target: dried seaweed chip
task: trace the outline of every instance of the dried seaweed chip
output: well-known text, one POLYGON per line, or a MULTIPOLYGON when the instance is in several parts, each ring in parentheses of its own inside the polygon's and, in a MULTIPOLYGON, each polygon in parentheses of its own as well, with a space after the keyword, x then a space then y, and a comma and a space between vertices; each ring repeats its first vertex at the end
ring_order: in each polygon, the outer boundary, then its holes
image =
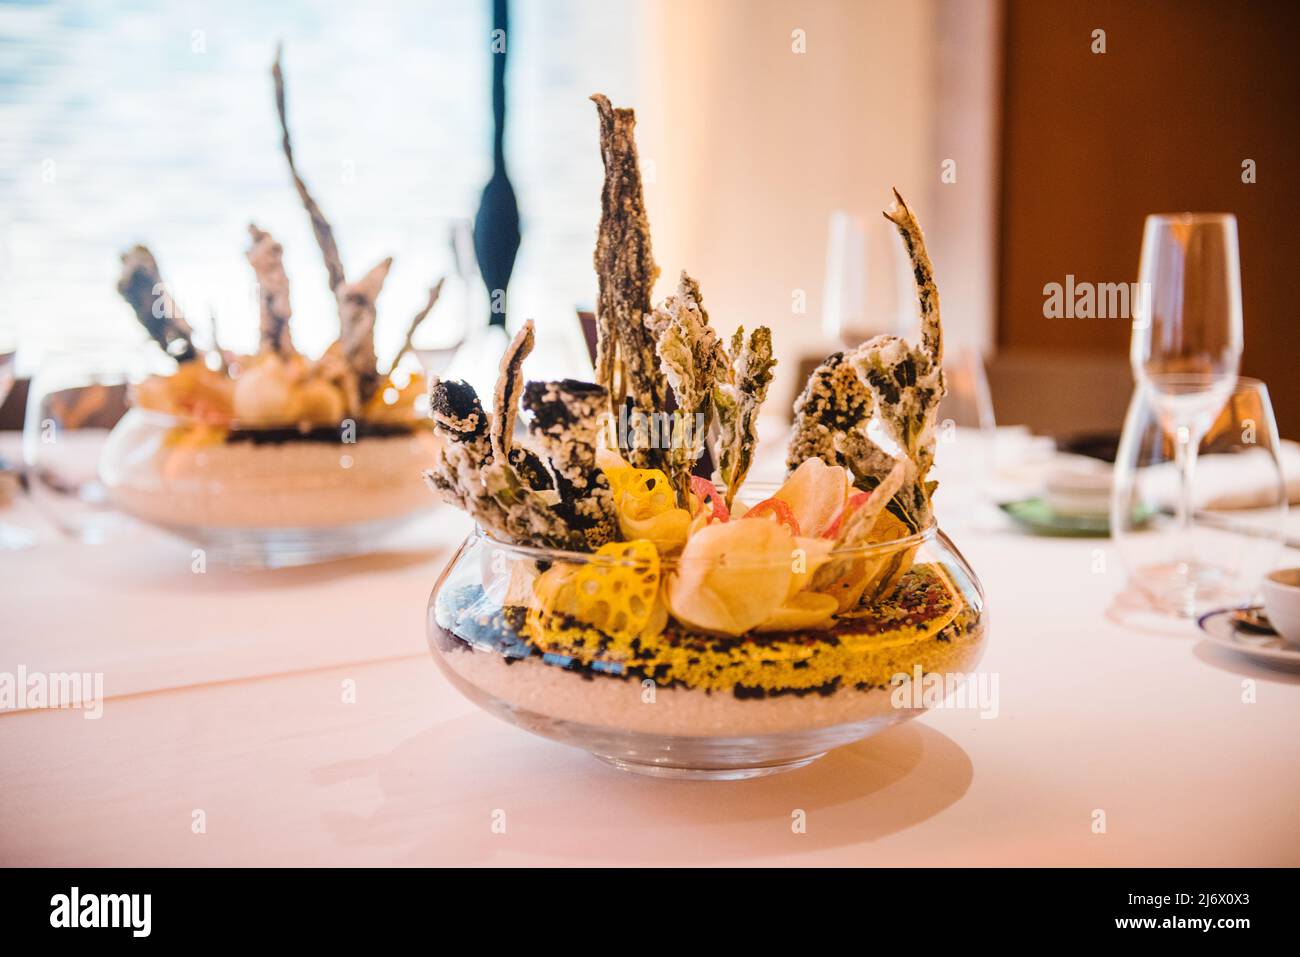
POLYGON ((260 349, 286 356, 294 354, 289 325, 292 314, 289 291, 289 281, 283 265, 283 247, 268 233, 250 223, 249 228, 252 244, 246 255, 257 279, 260 314, 260 349))
POLYGON ((548 460, 560 499, 557 510, 583 534, 589 549, 617 539, 617 518, 608 481, 596 462, 596 449, 607 412, 607 391, 599 385, 571 380, 529 382, 524 391, 524 407, 531 413, 530 434, 534 447, 548 460))
POLYGON ((836 445, 837 440, 853 430, 864 429, 873 415, 874 401, 870 391, 860 379, 852 365, 846 361, 846 352, 835 352, 813 371, 794 406, 794 426, 788 449, 787 468, 792 472, 808 458, 819 457, 827 464, 845 464, 836 445))
POLYGON ((413 348, 413 342, 415 334, 434 307, 439 299, 445 280, 441 277, 429 291, 428 298, 424 306, 418 311, 409 324, 401 346, 394 356, 390 364, 390 369, 396 368, 401 359, 413 348))
POLYGON ((532 320, 527 320, 517 333, 503 354, 499 367, 499 374, 495 389, 493 405, 494 415, 491 435, 493 455, 500 460, 507 460, 513 439, 520 395, 523 385, 522 364, 534 347, 535 341, 534 325, 532 320))
POLYGON ((374 332, 377 315, 376 301, 392 264, 391 256, 380 262, 358 281, 340 285, 337 290, 341 330, 340 339, 344 356, 358 379, 360 398, 363 403, 374 394, 379 380, 374 340, 374 332))
POLYGON ((726 489, 725 504, 730 508, 752 465, 758 441, 758 412, 772 382, 776 361, 773 357, 771 331, 766 326, 756 328, 746 341, 743 327, 738 328, 733 337, 731 352, 731 368, 734 384, 718 386, 714 395, 719 424, 719 471, 726 489))
MULTIPOLYGON (((625 396, 630 397, 634 409, 650 415, 666 408, 666 384, 659 372, 653 332, 647 320, 652 310, 652 289, 660 269, 654 263, 634 134, 635 114, 631 109, 615 109, 603 94, 592 95, 600 120, 600 145, 605 174, 601 200, 601 213, 594 263, 598 278, 596 382, 608 390, 611 414, 618 415, 625 396)), ((662 458, 657 448, 628 449, 634 465, 656 467, 662 458)))
POLYGON ((281 68, 281 50, 277 49, 276 58, 272 68, 275 90, 276 107, 282 133, 282 146, 297 192, 311 220, 313 232, 324 259, 331 291, 336 292, 346 279, 332 228, 308 190, 296 167, 287 121, 285 84, 281 68))
POLYGON ((148 247, 137 245, 122 255, 122 272, 116 289, 132 307, 138 320, 157 344, 173 357, 183 362, 195 359, 198 355, 192 341, 193 331, 185 319, 178 304, 173 300, 161 278, 157 264, 148 247))

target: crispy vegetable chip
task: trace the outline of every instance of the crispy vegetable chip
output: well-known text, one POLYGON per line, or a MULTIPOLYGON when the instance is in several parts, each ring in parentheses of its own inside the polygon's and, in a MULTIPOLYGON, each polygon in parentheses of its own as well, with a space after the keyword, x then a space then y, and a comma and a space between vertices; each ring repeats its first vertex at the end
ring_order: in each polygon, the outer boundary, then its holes
POLYGON ((283 266, 283 248, 270 234, 261 230, 254 224, 249 224, 249 230, 253 243, 246 256, 254 271, 258 285, 260 313, 260 347, 262 351, 272 351, 286 357, 294 353, 289 326, 292 313, 289 292, 289 281, 283 266))
MULTIPOLYGON (((626 397, 630 397, 634 409, 649 415, 666 409, 666 384, 659 373, 654 336, 647 320, 652 308, 652 289, 659 272, 653 258, 634 134, 635 114, 631 109, 616 109, 603 94, 592 95, 600 119, 600 145, 605 174, 601 200, 601 215, 594 261, 598 279, 596 382, 608 389, 611 414, 617 416, 626 397)), ((633 464, 646 467, 659 467, 663 458, 658 448, 629 449, 633 464)))

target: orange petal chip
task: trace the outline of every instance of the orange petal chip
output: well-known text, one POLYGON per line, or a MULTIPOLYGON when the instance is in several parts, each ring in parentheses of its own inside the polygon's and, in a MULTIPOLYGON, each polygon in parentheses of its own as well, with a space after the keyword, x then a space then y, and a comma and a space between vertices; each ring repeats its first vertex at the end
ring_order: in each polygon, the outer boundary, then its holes
POLYGON ((640 633, 648 623, 654 610, 659 586, 660 568, 658 551, 650 541, 638 540, 630 542, 615 542, 604 545, 595 553, 597 560, 581 566, 574 578, 577 617, 616 639, 629 639, 640 633))

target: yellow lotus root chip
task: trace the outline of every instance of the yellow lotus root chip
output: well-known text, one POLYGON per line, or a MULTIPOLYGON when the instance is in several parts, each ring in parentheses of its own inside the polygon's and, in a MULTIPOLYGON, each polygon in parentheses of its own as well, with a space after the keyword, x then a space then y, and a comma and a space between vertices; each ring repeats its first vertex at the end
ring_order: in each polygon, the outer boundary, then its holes
POLYGON ((574 594, 577 617, 616 639, 631 639, 643 630, 654 612, 660 577, 659 553, 652 542, 639 540, 628 542, 612 542, 603 546, 595 553, 597 560, 581 566, 574 577, 574 594))
POLYGON ((691 522, 691 515, 687 510, 676 507, 675 492, 667 476, 661 470, 614 466, 605 470, 610 486, 622 534, 628 540, 645 539, 666 550, 679 546, 685 541, 691 522))
POLYGON ((536 644, 548 650, 563 640, 564 621, 576 611, 573 582, 578 566, 557 562, 533 581, 533 599, 529 604, 527 615, 528 630, 536 644))
POLYGON ((630 467, 615 468, 606 472, 614 498, 631 518, 642 519, 651 517, 676 506, 675 493, 667 475, 658 469, 641 469, 630 467))
POLYGON ((576 659, 587 665, 600 663, 624 665, 632 660, 635 654, 634 641, 645 642, 656 638, 667 628, 668 612, 662 596, 662 586, 656 590, 653 605, 642 628, 634 634, 613 637, 589 624, 585 628, 574 624, 580 620, 577 605, 576 577, 580 566, 558 563, 536 578, 533 587, 533 598, 527 614, 527 627, 530 641, 544 652, 576 659))

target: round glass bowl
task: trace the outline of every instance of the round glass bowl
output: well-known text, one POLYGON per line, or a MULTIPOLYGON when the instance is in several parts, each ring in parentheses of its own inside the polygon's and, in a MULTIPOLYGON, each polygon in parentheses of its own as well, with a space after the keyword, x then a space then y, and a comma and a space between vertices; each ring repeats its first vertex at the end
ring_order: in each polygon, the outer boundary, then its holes
POLYGON ((477 530, 462 544, 433 589, 426 619, 432 654, 445 675, 471 701, 495 716, 541 736, 586 749, 615 767, 658 776, 723 779, 751 778, 806 765, 833 748, 856 741, 920 714, 934 699, 920 694, 922 676, 939 674, 957 680, 973 669, 984 650, 987 623, 983 592, 971 568, 945 535, 933 525, 905 539, 829 553, 846 573, 851 608, 811 627, 797 627, 797 615, 776 615, 740 635, 715 633, 682 623, 667 607, 706 609, 735 595, 755 596, 792 587, 789 563, 754 564, 732 553, 706 568, 687 568, 681 559, 662 558, 655 576, 633 559, 506 545, 477 530), (626 615, 575 611, 568 585, 614 596, 652 587, 655 611, 637 634, 629 634, 626 615))
POLYGON ((114 506, 135 517, 184 537, 204 549, 211 560, 237 566, 276 567, 304 564, 370 551, 376 539, 433 506, 433 501, 419 474, 436 460, 438 441, 430 430, 398 427, 314 430, 305 434, 294 429, 217 429, 156 412, 133 408, 117 423, 104 444, 99 463, 100 478, 114 506))

